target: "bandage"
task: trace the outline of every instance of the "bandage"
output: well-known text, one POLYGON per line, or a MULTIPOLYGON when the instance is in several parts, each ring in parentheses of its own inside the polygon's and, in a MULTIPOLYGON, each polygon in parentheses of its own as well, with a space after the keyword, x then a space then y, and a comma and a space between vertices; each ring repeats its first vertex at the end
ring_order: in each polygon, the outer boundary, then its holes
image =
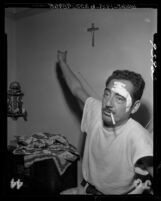
POLYGON ((127 91, 125 87, 126 85, 124 83, 115 81, 114 84, 114 85, 111 90, 114 92, 119 94, 125 98, 126 98, 126 112, 128 112, 132 104, 132 99, 129 92, 127 91))
POLYGON ((117 124, 115 122, 115 121, 114 117, 112 113, 110 113, 113 125, 117 124))

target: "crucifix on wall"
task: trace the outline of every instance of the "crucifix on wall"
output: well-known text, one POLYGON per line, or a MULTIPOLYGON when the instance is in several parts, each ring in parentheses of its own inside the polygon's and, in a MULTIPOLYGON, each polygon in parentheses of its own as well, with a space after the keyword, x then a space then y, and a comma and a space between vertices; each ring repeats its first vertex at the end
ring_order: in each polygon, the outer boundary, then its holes
POLYGON ((95 43, 94 32, 98 30, 99 30, 99 28, 94 26, 94 23, 92 23, 90 28, 87 29, 88 32, 91 32, 92 36, 92 47, 94 47, 95 43))

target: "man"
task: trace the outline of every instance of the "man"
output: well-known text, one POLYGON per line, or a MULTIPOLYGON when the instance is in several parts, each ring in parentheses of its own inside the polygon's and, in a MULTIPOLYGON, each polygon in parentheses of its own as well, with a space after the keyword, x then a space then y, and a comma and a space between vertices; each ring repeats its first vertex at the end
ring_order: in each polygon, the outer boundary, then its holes
MULTIPOLYGON (((140 100, 142 96, 145 84, 143 79, 140 74, 126 70, 122 71, 118 70, 114 71, 112 75, 107 79, 102 101, 92 98, 83 87, 80 81, 67 64, 66 57, 67 52, 62 52, 58 51, 57 55, 58 59, 58 63, 62 71, 65 80, 69 88, 78 101, 83 112, 81 124, 81 131, 87 134, 84 153, 82 166, 83 176, 84 179, 81 187, 66 191, 62 194, 117 194, 130 194, 134 187, 134 181, 136 174, 136 169, 140 169, 145 175, 151 175, 153 178, 153 167, 152 158, 153 154, 152 141, 147 130, 129 116, 138 110, 140 106, 140 100)), ((137 193, 142 193, 146 189, 150 189, 150 187, 144 183, 143 184, 137 193)))

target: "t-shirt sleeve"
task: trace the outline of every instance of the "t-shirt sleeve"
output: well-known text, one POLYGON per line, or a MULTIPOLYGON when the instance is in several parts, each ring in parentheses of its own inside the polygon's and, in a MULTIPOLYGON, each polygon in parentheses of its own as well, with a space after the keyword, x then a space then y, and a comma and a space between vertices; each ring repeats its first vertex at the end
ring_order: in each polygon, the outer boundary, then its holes
POLYGON ((135 132, 135 135, 132 135, 131 147, 132 149, 132 162, 134 166, 138 160, 144 157, 149 156, 153 156, 153 141, 148 132, 149 131, 143 130, 141 132, 137 131, 137 129, 133 132, 135 132))
POLYGON ((94 112, 96 108, 97 103, 96 99, 95 99, 91 97, 90 97, 86 99, 85 105, 83 110, 83 114, 81 124, 81 130, 82 132, 86 132, 87 134, 87 131, 91 124, 94 118, 95 117, 94 112))

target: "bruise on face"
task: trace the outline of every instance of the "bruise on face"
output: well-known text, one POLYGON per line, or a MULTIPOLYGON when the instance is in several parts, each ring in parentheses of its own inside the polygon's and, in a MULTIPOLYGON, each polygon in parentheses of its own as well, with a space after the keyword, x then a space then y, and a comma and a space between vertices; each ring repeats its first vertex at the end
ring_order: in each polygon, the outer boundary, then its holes
POLYGON ((119 94, 125 98, 126 98, 126 112, 128 112, 132 104, 132 99, 130 95, 130 94, 125 87, 126 85, 125 84, 121 82, 116 81, 115 80, 114 85, 111 89, 112 91, 119 94))

